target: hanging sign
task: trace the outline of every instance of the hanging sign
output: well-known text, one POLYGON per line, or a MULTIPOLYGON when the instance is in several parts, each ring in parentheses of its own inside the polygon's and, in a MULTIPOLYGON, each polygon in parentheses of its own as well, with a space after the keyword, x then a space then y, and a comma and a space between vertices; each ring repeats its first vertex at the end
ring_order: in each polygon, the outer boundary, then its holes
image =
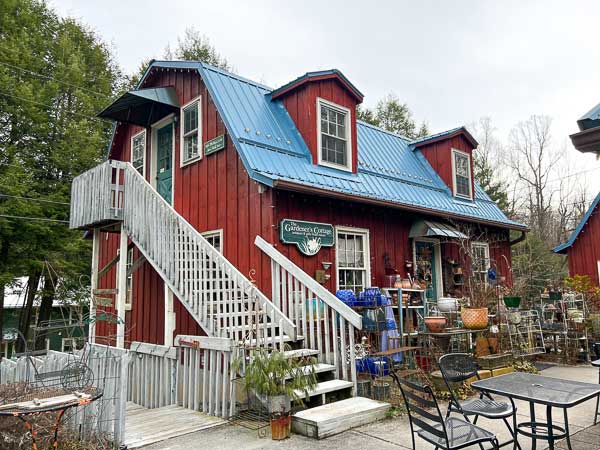
POLYGON ((283 219, 280 224, 280 239, 283 243, 296 245, 300 252, 308 256, 316 255, 323 246, 330 247, 334 245, 334 229, 332 225, 328 224, 287 219, 283 219))
POLYGON ((217 152, 225 148, 226 144, 226 139, 224 134, 223 134, 211 140, 207 141, 204 145, 204 154, 209 155, 217 152))

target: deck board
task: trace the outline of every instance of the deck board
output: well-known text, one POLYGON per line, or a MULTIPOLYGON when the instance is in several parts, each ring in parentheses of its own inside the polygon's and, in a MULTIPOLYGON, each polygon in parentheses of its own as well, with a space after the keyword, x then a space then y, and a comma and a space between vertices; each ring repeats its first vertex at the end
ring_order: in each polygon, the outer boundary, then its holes
POLYGON ((148 409, 128 402, 125 431, 125 445, 131 450, 179 436, 225 424, 225 420, 178 406, 174 405, 153 409, 148 409))

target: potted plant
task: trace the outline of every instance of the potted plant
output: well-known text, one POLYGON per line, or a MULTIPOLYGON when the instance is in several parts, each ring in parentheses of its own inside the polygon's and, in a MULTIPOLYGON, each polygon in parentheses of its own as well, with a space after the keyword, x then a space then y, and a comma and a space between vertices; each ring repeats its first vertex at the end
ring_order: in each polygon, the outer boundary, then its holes
POLYGON ((470 296, 467 302, 461 309, 461 320, 465 328, 469 329, 478 330, 487 328, 488 324, 488 316, 489 306, 495 304, 497 300, 496 291, 492 288, 488 288, 482 283, 473 282, 470 287, 470 296))
MULTIPOLYGON (((316 373, 314 367, 315 361, 313 357, 309 360, 300 360, 286 357, 284 353, 279 351, 269 351, 263 347, 252 351, 244 368, 243 379, 243 386, 252 393, 266 405, 270 414, 272 439, 277 440, 285 439, 290 436, 291 420, 291 401, 302 402, 309 390, 314 389, 317 383, 316 373)), ((242 363, 239 358, 234 361, 233 369, 238 372, 242 363)))

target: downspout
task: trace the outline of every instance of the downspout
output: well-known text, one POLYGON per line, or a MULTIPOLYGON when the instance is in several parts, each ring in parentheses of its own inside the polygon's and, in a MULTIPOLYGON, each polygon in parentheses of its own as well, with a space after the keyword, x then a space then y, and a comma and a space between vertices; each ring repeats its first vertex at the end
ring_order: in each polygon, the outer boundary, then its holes
POLYGON ((520 230, 521 234, 520 236, 515 239, 511 241, 509 241, 509 244, 512 248, 512 246, 517 244, 525 240, 526 236, 526 231, 524 230, 520 230))

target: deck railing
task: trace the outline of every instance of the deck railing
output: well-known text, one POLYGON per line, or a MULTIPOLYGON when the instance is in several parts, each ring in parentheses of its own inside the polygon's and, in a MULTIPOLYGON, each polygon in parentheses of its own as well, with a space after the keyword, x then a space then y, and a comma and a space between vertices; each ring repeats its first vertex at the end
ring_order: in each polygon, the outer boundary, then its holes
POLYGON ((341 301, 261 237, 257 236, 254 243, 271 258, 272 302, 291 319, 305 339, 305 347, 319 350, 319 358, 321 362, 336 365, 337 377, 354 382, 356 391, 356 376, 354 335, 356 330, 362 329, 362 317, 341 301))
POLYGON ((140 251, 207 334, 214 337, 229 337, 235 341, 254 346, 283 346, 286 336, 293 341, 298 336, 296 327, 257 287, 240 272, 170 205, 157 192, 128 162, 108 161, 76 178, 73 184, 71 228, 87 227, 110 218, 122 220, 122 226, 140 251))
POLYGON ((86 227, 111 221, 120 220, 123 203, 122 168, 121 163, 114 161, 107 161, 82 174, 74 179, 72 185, 70 216, 70 227, 74 229, 86 227))

